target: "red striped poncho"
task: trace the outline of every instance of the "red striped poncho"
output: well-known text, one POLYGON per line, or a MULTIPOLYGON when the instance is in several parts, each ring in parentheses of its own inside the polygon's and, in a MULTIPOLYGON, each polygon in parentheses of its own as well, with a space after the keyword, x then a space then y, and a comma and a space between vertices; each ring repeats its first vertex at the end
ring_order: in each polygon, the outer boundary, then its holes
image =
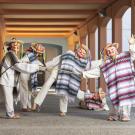
POLYGON ((130 105, 135 104, 135 87, 134 72, 133 61, 132 63, 131 57, 129 52, 124 52, 117 55, 115 62, 111 59, 106 60, 106 61, 101 67, 101 69, 103 73, 108 90, 108 93, 112 102, 114 106, 119 106, 130 105))

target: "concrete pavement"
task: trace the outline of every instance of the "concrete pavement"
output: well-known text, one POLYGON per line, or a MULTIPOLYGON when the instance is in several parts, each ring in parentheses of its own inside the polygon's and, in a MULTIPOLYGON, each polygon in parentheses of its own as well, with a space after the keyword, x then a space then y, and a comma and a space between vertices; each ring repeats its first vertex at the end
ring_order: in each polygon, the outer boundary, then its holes
MULTIPOLYGON (((59 102, 58 97, 54 96, 55 95, 51 95, 47 97, 47 98, 43 105, 42 104, 41 111, 38 113, 33 112, 27 113, 21 112, 21 119, 15 120, 4 119, 0 118, 0 135, 134 135, 135 133, 135 118, 134 114, 135 110, 132 111, 132 120, 129 122, 122 122, 118 121, 114 122, 110 122, 106 120, 107 116, 107 112, 103 111, 98 112, 87 110, 80 109, 79 110, 78 105, 77 101, 76 104, 72 105, 68 108, 68 112, 67 116, 63 117, 58 116, 59 112, 59 102)), ((0 110, 0 116, 4 116, 4 110, 3 105, 1 105, 0 110)))

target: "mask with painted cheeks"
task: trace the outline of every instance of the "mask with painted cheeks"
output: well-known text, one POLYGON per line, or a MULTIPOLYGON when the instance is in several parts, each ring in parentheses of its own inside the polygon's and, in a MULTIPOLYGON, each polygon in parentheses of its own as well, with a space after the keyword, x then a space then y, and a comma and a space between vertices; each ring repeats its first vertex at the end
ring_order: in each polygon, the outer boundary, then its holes
POLYGON ((118 53, 117 48, 113 46, 111 46, 106 49, 107 55, 107 56, 112 57, 116 57, 116 56, 118 53))
POLYGON ((81 58, 86 58, 86 54, 87 54, 85 49, 81 48, 78 48, 76 52, 78 57, 81 58))
POLYGON ((20 44, 17 42, 13 42, 11 46, 11 48, 17 55, 18 50, 19 52, 20 44))

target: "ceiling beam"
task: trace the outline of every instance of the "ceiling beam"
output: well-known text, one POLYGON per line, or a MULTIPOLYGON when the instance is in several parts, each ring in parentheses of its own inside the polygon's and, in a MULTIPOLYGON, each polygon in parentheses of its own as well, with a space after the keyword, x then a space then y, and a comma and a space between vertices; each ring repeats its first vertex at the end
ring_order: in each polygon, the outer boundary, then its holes
POLYGON ((69 33, 32 33, 34 32, 30 33, 25 33, 21 32, 23 33, 7 33, 7 36, 12 37, 52 37, 50 38, 55 37, 67 37, 71 34, 69 33))
POLYGON ((15 28, 10 27, 6 27, 6 31, 12 31, 10 30, 19 31, 32 31, 30 32, 35 31, 65 31, 66 30, 71 31, 75 28, 71 27, 70 29, 70 27, 66 28, 67 27, 63 28, 58 28, 60 27, 56 28, 50 28, 52 27, 48 28, 44 28, 40 27, 32 28, 24 27, 26 28, 22 27, 24 28, 14 27, 15 28))
POLYGON ((51 19, 43 18, 37 18, 39 19, 34 18, 28 19, 30 18, 5 18, 5 20, 4 18, 5 22, 11 22, 9 21, 18 22, 24 22, 22 23, 29 22, 36 22, 34 23, 41 22, 82 22, 86 20, 82 18, 67 18, 63 19, 59 18, 49 18, 51 19))
POLYGON ((53 33, 69 33, 72 32, 67 30, 59 31, 32 31, 32 32, 27 30, 25 31, 19 31, 11 30, 6 31, 9 33, 50 33, 48 34, 53 33))
POLYGON ((104 5, 107 5, 105 4, 95 4, 97 3, 93 4, 81 4, 77 3, 71 4, 53 4, 55 3, 51 4, 43 4, 37 3, 33 4, 35 3, 29 4, 20 4, 22 3, 18 4, 13 4, 7 3, 9 4, 0 4, 0 9, 11 9, 9 10, 14 9, 12 10, 17 9, 29 10, 31 9, 36 10, 40 9, 38 10, 84 10, 88 9, 86 10, 92 9, 90 10, 100 9, 98 8, 104 5))
POLYGON ((111 1, 109 0, 22 0, 24 1, 18 0, 0 0, 0 3, 47 3, 51 4, 58 3, 58 4, 62 3, 66 4, 67 3, 101 3, 99 4, 103 3, 107 3, 111 1))
POLYGON ((17 22, 11 21, 5 22, 5 25, 8 26, 8 25, 13 26, 19 26, 24 25, 22 26, 28 25, 26 26, 32 25, 30 26, 35 25, 45 26, 48 25, 56 25, 54 26, 58 25, 56 26, 63 25, 78 25, 82 22, 74 22, 76 21, 72 22, 54 22, 56 21, 52 22, 39 22, 41 21, 37 22, 23 22, 19 21, 17 22))
POLYGON ((77 15, 79 14, 84 15, 82 14, 86 15, 87 13, 87 15, 96 13, 98 11, 96 10, 87 10, 89 9, 83 10, 71 10, 65 9, 67 10, 60 9, 62 10, 54 9, 56 10, 52 9, 50 10, 36 9, 37 10, 32 9, 34 10, 28 9, 23 10, 25 9, 3 9, 5 10, 1 10, 0 13, 4 15, 77 15))
POLYGON ((19 25, 20 26, 16 25, 17 26, 10 25, 6 25, 7 28, 16 28, 14 29, 19 28, 40 28, 38 29, 45 28, 73 28, 77 26, 75 25, 59 25, 61 26, 55 25, 42 25, 42 27, 39 25, 29 25, 31 26, 19 25))
POLYGON ((53 15, 55 14, 50 15, 46 14, 47 15, 33 15, 35 14, 31 15, 27 14, 23 15, 18 15, 20 14, 16 15, 3 15, 4 18, 20 18, 27 19, 25 18, 31 19, 35 19, 33 18, 39 19, 43 18, 46 19, 44 18, 49 19, 61 19, 59 18, 63 19, 67 18, 72 19, 76 18, 76 19, 80 18, 85 19, 90 15, 86 14, 82 14, 70 15, 71 14, 63 15, 65 14, 61 15, 53 15))

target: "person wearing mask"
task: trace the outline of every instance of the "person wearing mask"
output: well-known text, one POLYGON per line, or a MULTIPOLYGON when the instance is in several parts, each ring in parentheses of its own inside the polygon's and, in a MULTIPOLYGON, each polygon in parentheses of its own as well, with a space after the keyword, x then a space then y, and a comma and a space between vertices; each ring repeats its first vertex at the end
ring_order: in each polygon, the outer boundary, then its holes
POLYGON ((114 121, 118 120, 126 122, 126 121, 130 121, 131 108, 135 103, 135 86, 134 69, 133 62, 135 59, 135 40, 133 36, 129 39, 129 51, 119 53, 118 50, 119 44, 117 43, 108 43, 104 49, 104 59, 103 59, 101 64, 95 67, 88 71, 83 72, 83 77, 85 78, 89 78, 93 77, 93 74, 96 77, 100 77, 100 70, 102 71, 107 87, 107 89, 108 95, 112 104, 112 108, 109 110, 111 110, 109 114, 108 120, 110 121, 114 121))
POLYGON ((24 63, 20 62, 20 61, 17 56, 18 50, 19 52, 19 46, 22 43, 14 38, 9 42, 6 42, 7 50, 7 52, 2 60, 1 66, 0 83, 1 89, 3 90, 5 99, 6 114, 6 118, 11 119, 16 119, 20 118, 19 114, 18 114, 14 112, 13 97, 13 90, 16 86, 17 87, 19 79, 18 80, 20 72, 27 73, 25 74, 32 73, 33 73, 40 70, 45 70, 45 67, 40 66, 36 64, 32 64, 24 63))
POLYGON ((48 70, 52 69, 51 75, 50 76, 41 89, 41 90, 35 99, 34 102, 33 110, 34 110, 38 107, 40 107, 44 100, 50 88, 55 81, 56 81, 56 92, 58 96, 59 94, 60 100, 60 116, 65 116, 67 112, 68 104, 68 102, 74 102, 75 98, 77 95, 79 88, 80 90, 81 74, 82 72, 90 67, 90 53, 86 45, 82 44, 80 47, 80 45, 76 46, 75 51, 68 51, 65 53, 56 57, 52 60, 47 62, 46 65, 46 69, 48 70))
MULTIPOLYGON (((33 94, 37 91, 38 81, 37 74, 38 74, 36 71, 35 73, 29 74, 21 73, 20 76, 19 91, 20 89, 20 100, 22 107, 21 111, 26 112, 32 111, 31 110, 32 103, 31 99, 33 94)), ((42 44, 38 43, 32 43, 30 47, 28 49, 24 56, 21 60, 23 62, 34 64, 37 64, 43 66, 45 65, 44 57, 45 53, 45 48, 42 44), (39 59, 39 56, 42 56, 42 61, 43 59, 42 63, 39 59)))

